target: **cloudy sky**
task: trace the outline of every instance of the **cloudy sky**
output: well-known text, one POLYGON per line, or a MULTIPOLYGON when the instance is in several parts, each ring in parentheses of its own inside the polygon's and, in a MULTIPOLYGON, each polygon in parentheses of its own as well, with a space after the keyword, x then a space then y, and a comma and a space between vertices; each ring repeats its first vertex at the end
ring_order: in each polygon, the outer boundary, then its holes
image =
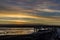
POLYGON ((20 9, 29 10, 33 10, 37 8, 38 9, 42 8, 43 9, 49 9, 46 11, 50 10, 48 11, 52 10, 53 12, 57 11, 55 12, 59 12, 60 8, 60 2, 59 4, 60 1, 58 0, 0 0, 0 10, 8 10, 12 11, 10 10, 17 11, 19 10, 20 12, 20 9))
MULTIPOLYGON (((45 20, 48 19, 47 21, 49 21, 49 20, 53 22, 47 22, 47 23, 53 23, 54 24, 55 21, 55 25, 57 21, 57 24, 59 24, 60 25, 60 19, 56 20, 56 19, 54 19, 56 17, 56 18, 59 18, 60 17, 60 0, 0 0, 0 14, 1 16, 0 16, 0 20, 8 20, 7 17, 8 16, 8 18, 10 18, 9 21, 12 21, 10 20, 11 19, 11 17, 15 17, 16 18, 16 17, 19 18, 18 23, 20 21, 20 22, 29 22, 30 23, 32 21, 33 22, 35 19, 36 23, 43 23, 46 22, 45 20), (49 19, 45 17, 55 17, 51 19, 51 18, 49 18, 49 19), (40 20, 43 20, 44 22, 39 22, 40 20), (16 16, 16 14, 20 16, 16 16), (10 16, 8 16, 9 14, 10 16), (30 17, 28 18, 28 16, 30 17), (24 15, 24 17, 23 16, 24 15), (4 17, 6 17, 4 18, 4 17), (25 17, 27 17, 25 18, 25 17), (22 19, 22 18, 24 18, 22 19), (28 19, 30 19, 28 20, 28 19), (22 15, 22 16, 21 15, 22 15), (38 17, 39 16, 39 17, 38 17), (41 16, 41 17, 40 17, 41 16), (32 19, 33 18, 33 19, 32 19), (26 21, 27 20, 27 21, 26 21), (54 21, 53 20, 54 20, 54 21)), ((1 23, 3 23, 2 21, 1 23)), ((16 20, 16 19, 15 19, 16 20)))

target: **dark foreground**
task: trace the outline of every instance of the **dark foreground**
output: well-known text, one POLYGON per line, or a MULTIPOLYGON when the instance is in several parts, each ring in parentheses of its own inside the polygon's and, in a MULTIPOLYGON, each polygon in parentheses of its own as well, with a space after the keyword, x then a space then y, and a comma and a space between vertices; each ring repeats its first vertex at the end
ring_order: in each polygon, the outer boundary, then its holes
POLYGON ((34 33, 27 35, 17 35, 11 36, 13 35, 8 36, 10 35, 0 36, 0 40, 59 40, 59 38, 51 31, 47 31, 43 30, 42 32, 41 30, 36 33, 34 33))
POLYGON ((59 28, 60 26, 54 26, 50 25, 52 26, 44 25, 0 25, 0 27, 32 27, 40 29, 38 28, 43 27, 49 27, 54 28, 53 30, 49 31, 51 30, 40 30, 34 33, 27 35, 13 35, 15 36, 10 35, 0 36, 0 40, 60 40, 56 32, 57 32, 55 29, 55 28, 59 28))

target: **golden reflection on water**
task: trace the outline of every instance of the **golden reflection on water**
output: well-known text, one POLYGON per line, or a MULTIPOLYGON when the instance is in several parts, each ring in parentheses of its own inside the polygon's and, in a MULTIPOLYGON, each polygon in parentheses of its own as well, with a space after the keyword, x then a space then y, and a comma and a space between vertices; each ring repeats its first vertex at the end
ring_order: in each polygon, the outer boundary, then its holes
POLYGON ((21 35, 32 34, 34 32, 34 28, 0 28, 0 35, 21 35))

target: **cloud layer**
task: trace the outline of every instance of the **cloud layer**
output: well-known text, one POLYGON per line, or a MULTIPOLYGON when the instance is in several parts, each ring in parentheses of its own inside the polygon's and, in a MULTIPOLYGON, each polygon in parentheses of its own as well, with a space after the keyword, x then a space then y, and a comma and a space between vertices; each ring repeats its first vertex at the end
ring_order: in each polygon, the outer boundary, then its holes
MULTIPOLYGON (((3 19, 3 23, 7 21, 4 21, 4 20, 7 20, 7 18, 5 16, 7 16, 8 18, 11 18, 9 19, 9 23, 12 20, 12 18, 16 18, 16 17, 21 20, 18 20, 19 24, 20 22, 28 22, 28 23, 44 23, 45 24, 48 23, 48 24, 50 23, 51 24, 52 23, 52 24, 56 24, 57 21, 57 24, 60 24, 60 21, 59 21, 60 19, 58 19, 57 20, 53 18, 53 19, 52 18, 50 19, 50 18, 40 17, 40 16, 46 16, 46 17, 49 16, 52 17, 52 16, 55 16, 56 17, 56 16, 59 16, 60 17, 60 3, 59 3, 60 1, 59 0, 0 0, 0 15, 3 14, 2 17, 0 16, 0 18, 2 18, 3 19), (34 15, 39 17, 36 18, 36 17, 34 17, 34 15), (18 16, 16 16, 17 14, 20 14, 18 16), (6 18, 3 18, 3 16, 6 18), (26 15, 25 17, 24 14, 26 15), (9 14, 11 14, 10 16, 9 14), (12 15, 12 14, 14 14, 12 15), (23 14, 21 15, 21 14, 23 14), (27 16, 27 15, 29 15, 27 16), (19 22, 19 21, 21 21, 19 22), (6 15, 5 15, 6 14, 6 15), (8 15, 7 15, 8 14, 8 15), (16 15, 15 14, 16 14, 16 15), (32 19, 33 18, 33 19, 32 19), (11 19, 11 20, 10 19, 11 19), (49 22, 50 21, 50 22, 49 22)), ((17 21, 15 19, 14 24, 16 22, 17 23, 17 21)), ((2 21, 1 22, 2 23, 2 21)), ((57 17, 58 18, 58 17, 57 17)), ((1 19, 0 19, 1 20, 1 19)), ((13 22, 13 21, 12 21, 13 22)))

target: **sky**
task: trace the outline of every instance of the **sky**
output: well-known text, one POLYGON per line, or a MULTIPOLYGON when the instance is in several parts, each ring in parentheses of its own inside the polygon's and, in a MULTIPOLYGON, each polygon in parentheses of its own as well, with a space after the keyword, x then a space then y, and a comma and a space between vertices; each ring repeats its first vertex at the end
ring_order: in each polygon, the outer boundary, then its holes
POLYGON ((41 8, 53 10, 58 10, 56 11, 60 10, 60 2, 59 4, 60 1, 58 0, 0 0, 0 10, 11 10, 9 11, 14 10, 12 11, 17 10, 15 11, 19 10, 19 12, 21 8, 25 10, 35 10, 33 9, 37 8, 37 6, 41 8), (40 5, 41 5, 41 6, 40 7, 40 5))
MULTIPOLYGON (((60 17, 60 0, 0 0, 0 15, 2 15, 2 16, 0 16, 0 20, 6 20, 7 21, 7 18, 6 19, 5 18, 3 19, 3 17, 10 15, 8 18, 10 18, 9 21, 12 21, 10 20, 11 18, 10 17, 13 17, 14 16, 15 18, 17 17, 17 18, 20 18, 20 22, 22 21, 22 22, 28 22, 29 21, 29 23, 35 19, 36 19, 35 21, 36 21, 36 23, 44 23, 44 22, 41 22, 37 20, 43 20, 43 21, 46 20, 46 17, 48 20, 47 21, 49 21, 49 20, 53 22, 47 22, 45 21, 45 22, 50 24, 52 23, 52 24, 56 24, 57 21, 57 24, 59 24, 60 25, 60 18, 59 17, 60 17), (23 18, 23 14, 25 19, 23 19, 23 21, 21 20, 21 18, 23 18), (18 17, 17 16, 15 17, 15 15, 20 15, 20 17, 18 17), (52 17, 52 18, 47 18, 47 17, 52 17), (34 18, 34 19, 31 19, 31 18, 34 18), (28 18, 28 16, 30 17, 28 18), (57 18, 57 20, 55 18, 57 18), (26 21, 27 19, 28 21, 26 21), (38 17, 38 16, 40 16, 38 17), (6 14, 6 15, 5 15, 6 14), (21 15, 22 15, 22 16, 21 15), (26 17, 27 16, 27 17, 26 17), (25 17, 26 17, 26 18, 25 17), (2 19, 1 18, 2 18, 2 19), (29 19, 30 18, 30 19, 29 19), (29 20, 28 19, 29 19, 29 20), (31 20, 30 20, 31 19, 31 20), (25 20, 25 21, 24 20, 25 20), (54 20, 54 21, 53 20, 54 20), (55 22, 55 23, 54 23, 55 22)), ((4 22, 1 22, 1 23, 4 23, 4 22)), ((19 21, 18 21, 19 22, 19 21)), ((8 23, 7 24, 8 24, 8 23)))

